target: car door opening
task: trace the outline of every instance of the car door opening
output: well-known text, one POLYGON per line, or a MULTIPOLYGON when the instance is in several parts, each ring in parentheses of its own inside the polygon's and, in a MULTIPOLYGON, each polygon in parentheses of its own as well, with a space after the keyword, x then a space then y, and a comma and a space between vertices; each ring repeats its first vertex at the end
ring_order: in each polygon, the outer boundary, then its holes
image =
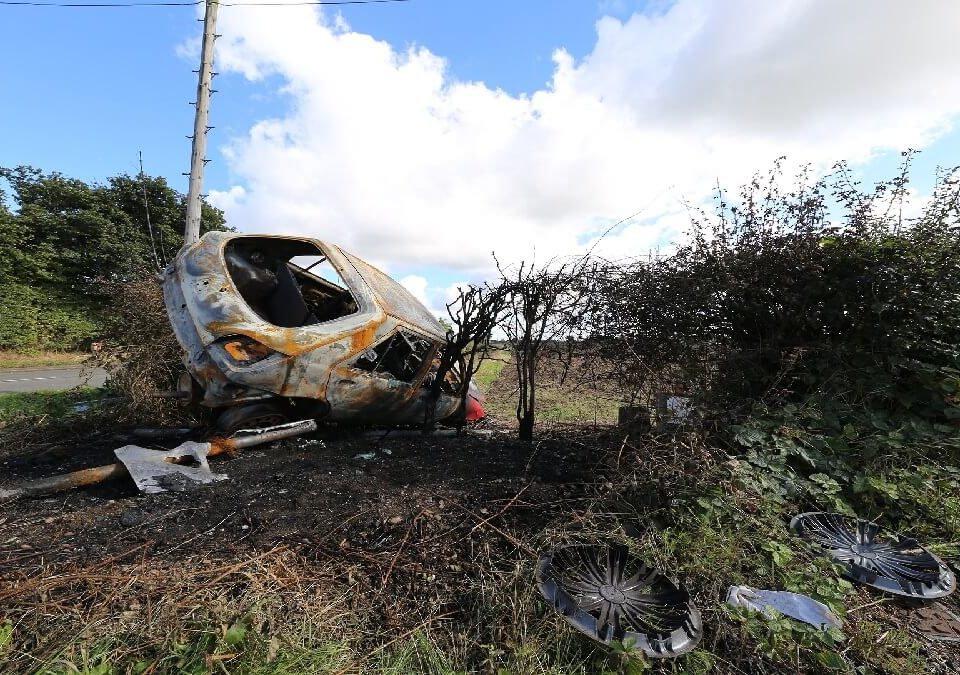
POLYGON ((337 271, 329 261, 324 251, 311 242, 288 239, 251 237, 239 237, 228 242, 224 249, 224 257, 229 275, 241 296, 259 317, 279 327, 298 327, 318 324, 348 316, 357 312, 359 308, 356 300, 337 271))

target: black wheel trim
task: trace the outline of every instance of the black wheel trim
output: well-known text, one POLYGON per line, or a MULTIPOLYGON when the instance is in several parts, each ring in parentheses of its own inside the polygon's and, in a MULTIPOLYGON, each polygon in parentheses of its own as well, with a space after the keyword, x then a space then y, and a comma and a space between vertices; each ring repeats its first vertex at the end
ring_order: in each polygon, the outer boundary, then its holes
POLYGON ((676 657, 694 649, 702 637, 701 614, 690 600, 687 591, 654 568, 631 556, 626 547, 614 543, 607 546, 573 546, 557 548, 542 557, 537 568, 538 587, 542 595, 569 624, 592 639, 605 644, 615 641, 629 643, 654 658, 676 657))
POLYGON ((876 523, 835 513, 817 512, 805 512, 791 519, 790 528, 802 537, 816 545, 828 556, 844 566, 844 576, 858 582, 892 594, 929 599, 942 598, 952 593, 956 586, 955 576, 945 563, 913 539, 894 534, 888 536, 889 541, 877 540, 882 528, 876 523))

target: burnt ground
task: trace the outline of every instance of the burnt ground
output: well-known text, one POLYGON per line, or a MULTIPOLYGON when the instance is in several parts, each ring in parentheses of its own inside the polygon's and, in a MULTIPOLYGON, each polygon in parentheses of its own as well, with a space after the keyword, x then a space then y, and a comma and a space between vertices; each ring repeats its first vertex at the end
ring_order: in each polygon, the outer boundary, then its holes
MULTIPOLYGON (((42 555, 47 562, 96 560, 119 553, 132 544, 150 542, 149 550, 160 556, 176 551, 178 557, 192 553, 242 554, 281 544, 346 547, 343 542, 376 548, 377 542, 387 544, 395 527, 423 510, 428 517, 451 513, 457 519, 469 518, 473 507, 511 498, 525 485, 524 498, 510 506, 516 525, 537 526, 536 512, 529 508, 530 499, 555 499, 581 492, 585 481, 592 484, 595 466, 589 454, 572 451, 558 439, 533 447, 517 442, 511 432, 482 429, 457 435, 424 438, 415 432, 316 434, 243 451, 233 458, 210 458, 212 471, 227 474, 227 480, 159 494, 140 494, 130 480, 121 479, 40 499, 25 499, 7 506, 2 518, 5 539, 0 546, 0 565, 16 564, 42 555)), ((113 434, 114 441, 78 450, 69 457, 47 462, 21 458, 4 462, 6 484, 116 461, 111 450, 126 442, 147 445, 144 441, 113 434)), ((175 441, 152 446, 173 447, 175 441)))
MULTIPOLYGON (((144 495, 126 478, 39 499, 7 502, 0 516, 0 605, 14 625, 15 672, 48 662, 93 624, 135 641, 158 629, 180 631, 189 626, 198 598, 170 607, 179 594, 204 596, 212 587, 228 610, 217 618, 228 623, 245 610, 231 599, 250 603, 251 569, 277 577, 276 565, 296 570, 278 590, 303 595, 305 579, 323 579, 326 595, 307 584, 315 598, 349 595, 355 622, 375 621, 384 635, 403 635, 436 617, 470 622, 475 603, 468 591, 478 576, 525 566, 523 583, 533 588, 529 574, 535 553, 527 544, 561 512, 580 507, 592 497, 598 458, 573 436, 549 438, 531 447, 518 442, 510 428, 469 430, 464 436, 423 437, 416 433, 366 435, 329 431, 240 452, 235 458, 210 458, 211 469, 229 479, 184 491, 144 495)), ((66 446, 2 461, 5 484, 111 462, 113 449, 127 443, 149 444, 111 432, 79 448, 66 446)), ((282 623, 284 612, 298 612, 295 599, 280 600, 276 622, 282 623)))

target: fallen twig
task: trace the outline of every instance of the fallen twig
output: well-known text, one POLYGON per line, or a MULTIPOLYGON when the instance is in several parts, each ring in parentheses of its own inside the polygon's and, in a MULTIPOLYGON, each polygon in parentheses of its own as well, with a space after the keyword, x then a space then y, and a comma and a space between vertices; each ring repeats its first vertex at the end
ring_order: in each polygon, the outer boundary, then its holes
POLYGON ((480 525, 488 527, 508 541, 519 549, 523 551, 533 558, 538 558, 540 555, 528 546, 511 535, 490 523, 488 519, 483 518, 456 501, 450 500, 452 504, 458 506, 459 508, 479 521, 480 525))
POLYGON ((421 510, 419 514, 414 518, 401 541, 396 553, 393 557, 389 566, 383 578, 381 588, 381 594, 391 575, 397 561, 402 551, 409 539, 413 529, 419 519, 424 514, 425 510, 421 510))

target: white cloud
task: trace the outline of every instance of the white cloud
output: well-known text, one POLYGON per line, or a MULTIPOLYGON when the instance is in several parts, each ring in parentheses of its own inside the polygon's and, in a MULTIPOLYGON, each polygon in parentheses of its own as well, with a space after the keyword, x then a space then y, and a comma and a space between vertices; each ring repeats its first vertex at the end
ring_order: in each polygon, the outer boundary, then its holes
MULTIPOLYGON (((451 80, 443 59, 420 47, 401 52, 311 8, 223 8, 217 70, 238 72, 253 80, 278 74, 292 103, 282 118, 263 120, 231 143, 225 155, 240 185, 211 196, 240 230, 312 233, 364 256, 398 266, 453 267, 468 276, 490 269, 492 250, 507 262, 535 254, 539 260, 580 250, 611 223, 646 206, 645 212, 604 239, 596 251, 613 258, 647 253, 677 235, 686 223, 679 196, 698 204, 718 181, 732 187, 785 153, 793 163, 829 164, 838 159, 864 160, 880 150, 921 147, 946 130, 960 111, 960 69, 956 69, 951 28, 960 25, 960 3, 950 0, 908 3, 897 0, 809 0, 716 2, 681 0, 654 15, 601 19, 594 51, 579 63, 562 50, 554 54, 555 70, 551 86, 519 98, 481 83, 451 80)), ((406 285, 431 298, 423 277, 407 277, 406 285)))
POLYGON ((209 202, 228 213, 234 211, 246 196, 246 191, 241 185, 235 185, 226 191, 210 190, 208 198, 209 202))
POLYGON ((439 318, 447 318, 447 313, 445 307, 445 303, 436 291, 430 287, 429 281, 426 277, 419 275, 408 275, 398 279, 399 283, 403 286, 426 307, 427 307, 431 314, 439 318))
POLYGON ((425 277, 418 275, 409 275, 399 279, 399 283, 403 286, 421 302, 427 306, 429 302, 426 294, 427 292, 428 282, 425 277))
POLYGON ((442 292, 444 294, 442 295, 444 304, 451 302, 459 297, 462 289, 466 289, 470 286, 470 282, 466 281, 458 281, 448 285, 442 292))

